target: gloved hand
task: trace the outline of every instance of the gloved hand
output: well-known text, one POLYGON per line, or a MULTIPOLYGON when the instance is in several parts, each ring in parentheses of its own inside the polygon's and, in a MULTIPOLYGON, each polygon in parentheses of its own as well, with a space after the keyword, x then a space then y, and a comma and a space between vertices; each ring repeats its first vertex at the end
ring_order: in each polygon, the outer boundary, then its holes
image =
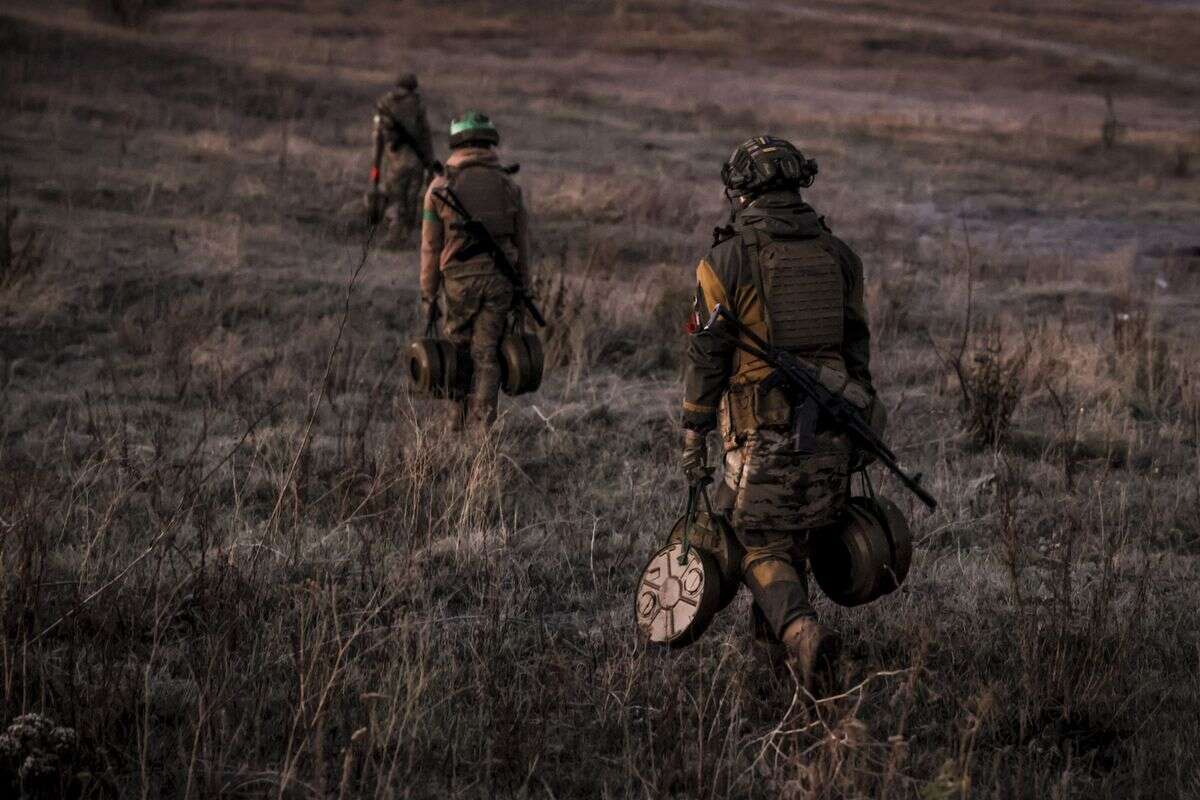
POLYGON ((704 485, 712 482, 713 468, 709 467, 707 461, 707 434, 685 428, 683 435, 683 443, 681 465, 685 478, 690 485, 700 484, 704 485))

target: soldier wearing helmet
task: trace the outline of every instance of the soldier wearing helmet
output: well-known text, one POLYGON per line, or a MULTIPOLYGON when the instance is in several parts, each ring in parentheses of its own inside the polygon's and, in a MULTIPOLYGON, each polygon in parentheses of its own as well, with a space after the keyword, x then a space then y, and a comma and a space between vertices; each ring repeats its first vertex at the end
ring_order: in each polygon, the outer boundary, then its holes
POLYGON ((471 385, 465 403, 451 402, 450 427, 458 430, 466 420, 476 429, 487 428, 495 419, 501 374, 498 348, 509 324, 517 314, 518 299, 512 282, 501 273, 490 255, 464 234, 462 220, 442 199, 448 188, 472 217, 481 222, 504 251, 522 281, 527 275, 529 251, 527 213, 521 190, 511 177, 516 168, 501 165, 495 149, 499 143, 499 132, 489 117, 477 111, 468 111, 451 123, 449 141, 451 152, 443 174, 432 180, 424 202, 421 253, 421 295, 425 315, 431 320, 436 317, 438 292, 444 293, 445 315, 444 332, 457 348, 469 350, 473 364, 471 385))
POLYGON ((372 168, 372 182, 377 183, 382 194, 382 214, 389 224, 385 245, 398 248, 407 244, 419 217, 422 190, 436 164, 433 157, 429 124, 415 74, 407 73, 398 77, 395 87, 378 101, 374 121, 374 162, 372 168))
POLYGON ((869 366, 869 328, 863 301, 862 263, 800 196, 817 175, 817 164, 785 140, 764 135, 744 142, 732 154, 721 173, 732 214, 729 226, 717 229, 713 246, 699 264, 685 378, 683 468, 690 483, 711 481, 707 457, 707 433, 718 427, 724 443, 723 479, 717 496, 746 552, 742 575, 754 599, 752 623, 756 639, 787 655, 811 691, 832 681, 840 641, 836 634, 818 622, 807 593, 805 543, 838 520, 847 502, 853 454, 845 436, 828 425, 814 407, 788 395, 784 387, 768 382, 770 368, 716 337, 695 332, 719 303, 762 337, 824 368, 821 374, 837 378, 844 395, 865 407, 877 407, 869 366))

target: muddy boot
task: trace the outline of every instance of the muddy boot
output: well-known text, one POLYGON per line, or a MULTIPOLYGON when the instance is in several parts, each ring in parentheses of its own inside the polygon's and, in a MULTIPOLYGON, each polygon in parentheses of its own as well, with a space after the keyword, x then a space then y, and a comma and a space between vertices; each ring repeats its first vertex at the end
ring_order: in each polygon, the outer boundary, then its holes
POLYGON ((790 623, 783 633, 783 643, 787 650, 788 660, 805 689, 815 698, 828 696, 837 691, 837 663, 841 647, 841 641, 838 633, 820 624, 815 618, 803 617, 790 623))

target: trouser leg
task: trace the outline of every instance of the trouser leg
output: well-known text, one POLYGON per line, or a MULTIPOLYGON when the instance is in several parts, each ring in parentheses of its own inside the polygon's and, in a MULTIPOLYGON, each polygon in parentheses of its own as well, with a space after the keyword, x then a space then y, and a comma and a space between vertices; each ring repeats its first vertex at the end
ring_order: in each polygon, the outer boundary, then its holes
MULTIPOLYGON (((444 334, 458 352, 470 352, 476 320, 483 302, 484 297, 476 279, 464 279, 446 278, 443 287, 445 301, 444 334)), ((447 425, 450 430, 459 432, 463 428, 466 415, 467 397, 446 400, 447 425)))
POLYGON ((792 534, 784 532, 765 532, 758 531, 745 533, 739 538, 757 542, 748 546, 743 563, 744 581, 751 592, 754 602, 769 630, 779 639, 789 624, 802 617, 816 619, 816 614, 809 600, 807 582, 803 563, 794 564, 792 558, 792 534))
POLYGON ((466 401, 466 416, 471 425, 488 427, 495 419, 500 380, 499 345, 504 334, 508 315, 513 297, 511 284, 504 278, 497 276, 477 276, 447 280, 444 287, 447 302, 445 330, 448 337, 458 348, 469 350, 472 364, 472 377, 466 401))
POLYGON ((474 367, 472 384, 468 404, 468 417, 473 426, 488 427, 495 421, 501 373, 499 361, 499 346, 505 327, 508 303, 493 302, 490 297, 475 320, 470 347, 474 367))
POLYGON ((417 225, 421 208, 420 189, 424 173, 407 167, 391 167, 384 186, 387 205, 385 215, 388 225, 387 241, 391 244, 402 245, 407 243, 417 225))

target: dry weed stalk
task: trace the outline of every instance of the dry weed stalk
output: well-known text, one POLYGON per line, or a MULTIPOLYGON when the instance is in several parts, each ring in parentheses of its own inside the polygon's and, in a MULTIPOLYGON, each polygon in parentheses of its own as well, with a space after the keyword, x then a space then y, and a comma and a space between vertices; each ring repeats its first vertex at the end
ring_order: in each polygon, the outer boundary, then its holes
POLYGON ((960 392, 960 413, 963 429, 978 446, 997 448, 1004 443, 1011 429, 1012 418, 1028 387, 1027 365, 1033 350, 1027 331, 1022 347, 1012 350, 1007 345, 1002 324, 996 320, 986 321, 978 327, 974 322, 974 260, 969 232, 963 219, 965 250, 966 296, 963 322, 957 350, 948 356, 943 355, 926 330, 925 337, 942 363, 954 372, 960 392))

